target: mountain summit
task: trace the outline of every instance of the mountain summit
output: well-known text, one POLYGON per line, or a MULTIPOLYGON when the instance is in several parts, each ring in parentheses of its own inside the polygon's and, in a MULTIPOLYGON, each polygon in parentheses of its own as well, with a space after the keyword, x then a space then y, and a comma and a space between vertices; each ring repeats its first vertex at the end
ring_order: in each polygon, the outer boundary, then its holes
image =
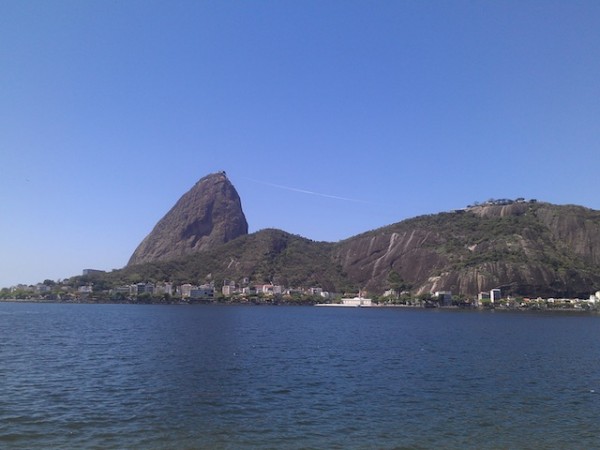
POLYGON ((189 191, 182 196, 172 208, 155 226, 139 245, 130 258, 128 265, 132 265, 150 262, 169 260, 212 248, 248 233, 248 225, 242 209, 239 195, 223 171, 202 177, 189 191))

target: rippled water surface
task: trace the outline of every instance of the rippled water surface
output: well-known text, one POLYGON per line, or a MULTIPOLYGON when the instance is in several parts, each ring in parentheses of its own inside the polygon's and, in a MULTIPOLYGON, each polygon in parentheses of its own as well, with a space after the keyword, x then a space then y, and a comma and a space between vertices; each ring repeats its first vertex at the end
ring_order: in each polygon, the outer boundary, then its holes
POLYGON ((574 314, 488 313, 395 309, 285 307, 85 305, 0 303, 0 448, 150 448, 230 449, 247 448, 299 449, 310 448, 600 448, 600 317, 574 314))

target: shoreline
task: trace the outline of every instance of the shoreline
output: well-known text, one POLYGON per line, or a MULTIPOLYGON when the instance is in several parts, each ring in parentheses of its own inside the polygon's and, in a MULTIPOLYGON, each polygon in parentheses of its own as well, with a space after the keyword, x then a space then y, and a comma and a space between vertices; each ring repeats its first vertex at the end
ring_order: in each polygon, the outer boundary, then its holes
POLYGON ((454 306, 440 306, 434 307, 393 304, 388 305, 374 304, 369 306, 363 305, 349 305, 334 303, 305 303, 283 302, 274 303, 268 302, 239 302, 199 301, 189 302, 185 301, 163 302, 142 302, 94 301, 87 300, 75 301, 62 301, 42 299, 26 299, 13 298, 9 299, 0 299, 0 303, 33 304, 71 304, 94 305, 131 305, 194 306, 200 305, 207 306, 280 306, 306 306, 322 308, 379 309, 406 309, 415 310, 489 312, 549 313, 564 313, 587 314, 593 315, 600 314, 600 309, 566 308, 487 308, 481 307, 477 308, 454 306))

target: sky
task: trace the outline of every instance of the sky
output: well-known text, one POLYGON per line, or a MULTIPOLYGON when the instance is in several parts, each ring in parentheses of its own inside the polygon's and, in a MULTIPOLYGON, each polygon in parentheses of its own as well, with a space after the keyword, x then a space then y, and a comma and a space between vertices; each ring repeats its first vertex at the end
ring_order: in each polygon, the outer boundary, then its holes
POLYGON ((123 267, 136 247, 174 203, 204 175, 224 170, 238 191, 250 230, 277 228, 318 241, 336 241, 415 216, 451 210, 492 198, 532 198, 558 204, 577 204, 600 210, 600 1, 588 1, 433 1, 294 1, 1 0, 0 9, 0 287, 62 279, 81 274, 83 268, 110 270, 123 267))

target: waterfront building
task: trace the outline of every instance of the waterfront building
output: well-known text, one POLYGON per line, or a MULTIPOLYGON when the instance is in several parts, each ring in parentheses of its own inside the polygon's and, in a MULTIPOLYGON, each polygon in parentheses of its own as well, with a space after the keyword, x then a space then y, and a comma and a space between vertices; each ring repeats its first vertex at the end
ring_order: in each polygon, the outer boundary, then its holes
POLYGON ((189 298, 192 299, 199 299, 212 300, 214 297, 214 288, 209 285, 203 285, 198 287, 190 289, 189 298))
POLYGON ((451 306, 452 302, 452 292, 450 291, 436 291, 434 295, 442 305, 443 306, 451 306))
POLYGON ((236 287, 229 284, 225 284, 222 288, 222 294, 227 297, 230 296, 231 296, 236 293, 236 287))
POLYGON ((168 282, 164 282, 164 283, 157 284, 154 289, 155 294, 172 296, 173 294, 173 287, 172 283, 168 282))
POLYGON ((347 306, 354 306, 358 307, 367 306, 372 306, 372 300, 368 298, 364 298, 359 296, 359 297, 350 298, 346 298, 342 299, 342 305, 347 306))
POLYGON ((141 295, 145 293, 149 294, 153 294, 154 292, 154 284, 152 283, 138 283, 135 285, 135 293, 131 295, 141 295))
POLYGON ((501 298, 501 290, 497 288, 490 290, 490 297, 491 303, 493 303, 497 300, 499 301, 501 298))
POLYGON ((257 294, 257 290, 255 286, 247 286, 242 289, 242 293, 245 295, 255 295, 257 294))
POLYGON ((322 288, 318 287, 312 287, 308 289, 308 294, 314 296, 319 296, 322 294, 323 290, 322 288))
POLYGON ((191 294, 191 290, 195 288, 196 287, 188 283, 187 283, 180 285, 180 289, 181 297, 184 298, 190 297, 191 294))

